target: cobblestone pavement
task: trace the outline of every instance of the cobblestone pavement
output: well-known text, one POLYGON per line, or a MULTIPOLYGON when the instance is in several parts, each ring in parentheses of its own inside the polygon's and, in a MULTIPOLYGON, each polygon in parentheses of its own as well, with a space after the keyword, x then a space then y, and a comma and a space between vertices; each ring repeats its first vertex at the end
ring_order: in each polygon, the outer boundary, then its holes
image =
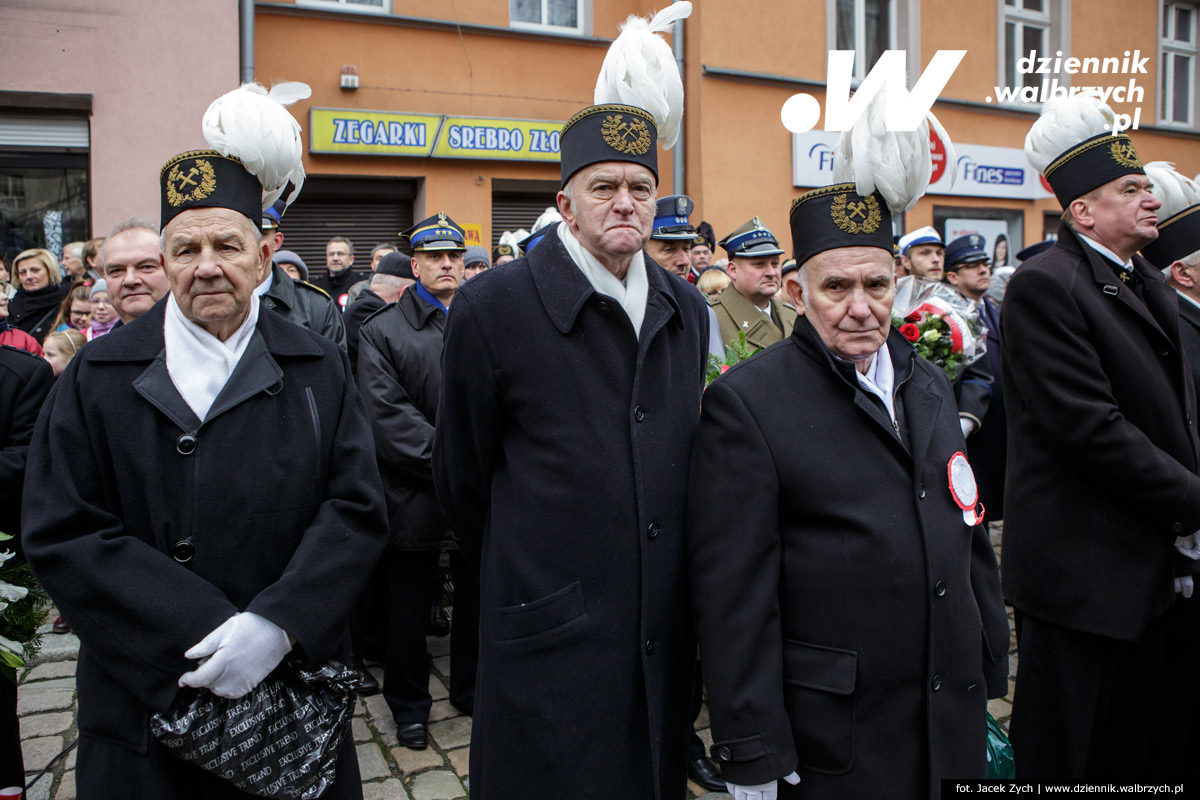
MULTIPOLYGON (((413 751, 398 745, 393 721, 382 695, 360 698, 352 727, 363 783, 364 800, 455 800, 467 797, 469 785, 468 762, 471 722, 448 702, 449 637, 427 639, 434 666, 430 686, 433 703, 429 724, 430 746, 425 751, 413 751)), ((29 800, 72 800, 76 797, 75 750, 58 757, 77 737, 74 670, 79 644, 74 634, 54 634, 47 623, 42 654, 21 676, 18 700, 29 800), (29 785, 48 764, 45 774, 29 785)), ((1012 614, 1010 609, 1010 679, 1008 696, 990 701, 987 708, 1006 730, 1011 712, 1013 680, 1016 669, 1015 637, 1011 635, 1012 614)), ((725 793, 709 793, 689 781, 687 798, 727 799, 725 793)), ((707 708, 696 723, 702 740, 711 745, 707 708)), ((993 545, 999 552, 999 528, 993 528, 993 545)), ((383 680, 380 668, 371 666, 378 680, 383 680)))

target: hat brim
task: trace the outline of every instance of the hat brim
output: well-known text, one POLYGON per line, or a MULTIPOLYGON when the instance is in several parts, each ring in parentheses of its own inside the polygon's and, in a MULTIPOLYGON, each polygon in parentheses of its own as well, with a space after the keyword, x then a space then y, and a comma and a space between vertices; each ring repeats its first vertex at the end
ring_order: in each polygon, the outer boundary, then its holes
POLYGON ((430 242, 432 243, 418 245, 413 248, 414 252, 456 251, 465 252, 467 246, 454 242, 430 242))
POLYGON ((653 239, 668 241, 685 241, 694 242, 696 238, 695 233, 683 232, 672 232, 668 233, 652 233, 650 238, 653 239))
POLYGON ((771 243, 765 242, 760 244, 754 245, 746 249, 730 254, 730 258, 749 258, 776 255, 782 255, 786 251, 771 243))

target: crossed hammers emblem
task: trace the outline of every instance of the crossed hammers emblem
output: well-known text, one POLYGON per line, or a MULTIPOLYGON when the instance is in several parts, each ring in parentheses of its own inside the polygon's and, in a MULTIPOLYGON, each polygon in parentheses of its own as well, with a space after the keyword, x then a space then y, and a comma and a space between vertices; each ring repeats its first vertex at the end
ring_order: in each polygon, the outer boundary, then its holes
POLYGON ((177 176, 180 182, 179 187, 181 190, 188 186, 197 186, 197 183, 192 178, 198 174, 198 170, 194 165, 186 175, 181 173, 177 176))
POLYGON ((852 202, 847 204, 848 218, 862 217, 865 218, 868 212, 866 201, 860 201, 858 202, 852 202))

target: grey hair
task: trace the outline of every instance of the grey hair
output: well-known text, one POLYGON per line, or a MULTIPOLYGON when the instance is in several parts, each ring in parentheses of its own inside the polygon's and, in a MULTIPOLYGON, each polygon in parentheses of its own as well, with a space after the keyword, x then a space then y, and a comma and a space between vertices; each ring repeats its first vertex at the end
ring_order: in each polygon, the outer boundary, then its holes
MULTIPOLYGON (((253 221, 246 218, 249 222, 254 236, 254 240, 255 246, 262 243, 264 236, 262 230, 253 221)), ((166 248, 165 225, 159 235, 159 241, 160 251, 165 254, 166 248)), ((134 226, 139 228, 144 226, 134 226)), ((110 234, 110 237, 115 234, 110 234)))
POLYGON ((71 242, 64 246, 63 251, 64 257, 69 253, 73 255, 76 258, 82 260, 82 255, 84 244, 83 242, 71 242))
POLYGON ((1193 267, 1200 266, 1200 250, 1191 253, 1180 260, 1188 267, 1193 267))
POLYGON ((379 285, 402 287, 411 284, 411 280, 399 276, 381 273, 374 273, 370 281, 370 286, 379 285))
MULTIPOLYGON (((144 216, 132 216, 119 222, 111 228, 100 249, 100 271, 103 272, 105 260, 105 251, 108 243, 115 235, 134 230, 146 230, 153 234, 159 234, 158 226, 149 218, 144 216)), ((162 249, 162 240, 160 235, 160 249, 162 249)))

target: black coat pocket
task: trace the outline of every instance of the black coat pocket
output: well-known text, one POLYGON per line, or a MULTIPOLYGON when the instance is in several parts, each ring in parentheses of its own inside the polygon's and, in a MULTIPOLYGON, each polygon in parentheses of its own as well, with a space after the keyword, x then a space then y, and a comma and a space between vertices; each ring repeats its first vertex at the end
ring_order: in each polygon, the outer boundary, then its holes
POLYGON ((792 726, 800 768, 824 774, 842 774, 850 771, 854 766, 855 698, 857 670, 857 652, 785 640, 784 649, 785 700, 792 726))
POLYGON ((496 641, 508 641, 527 638, 551 631, 572 622, 585 614, 581 583, 576 582, 543 598, 516 606, 497 608, 496 625, 496 641))

